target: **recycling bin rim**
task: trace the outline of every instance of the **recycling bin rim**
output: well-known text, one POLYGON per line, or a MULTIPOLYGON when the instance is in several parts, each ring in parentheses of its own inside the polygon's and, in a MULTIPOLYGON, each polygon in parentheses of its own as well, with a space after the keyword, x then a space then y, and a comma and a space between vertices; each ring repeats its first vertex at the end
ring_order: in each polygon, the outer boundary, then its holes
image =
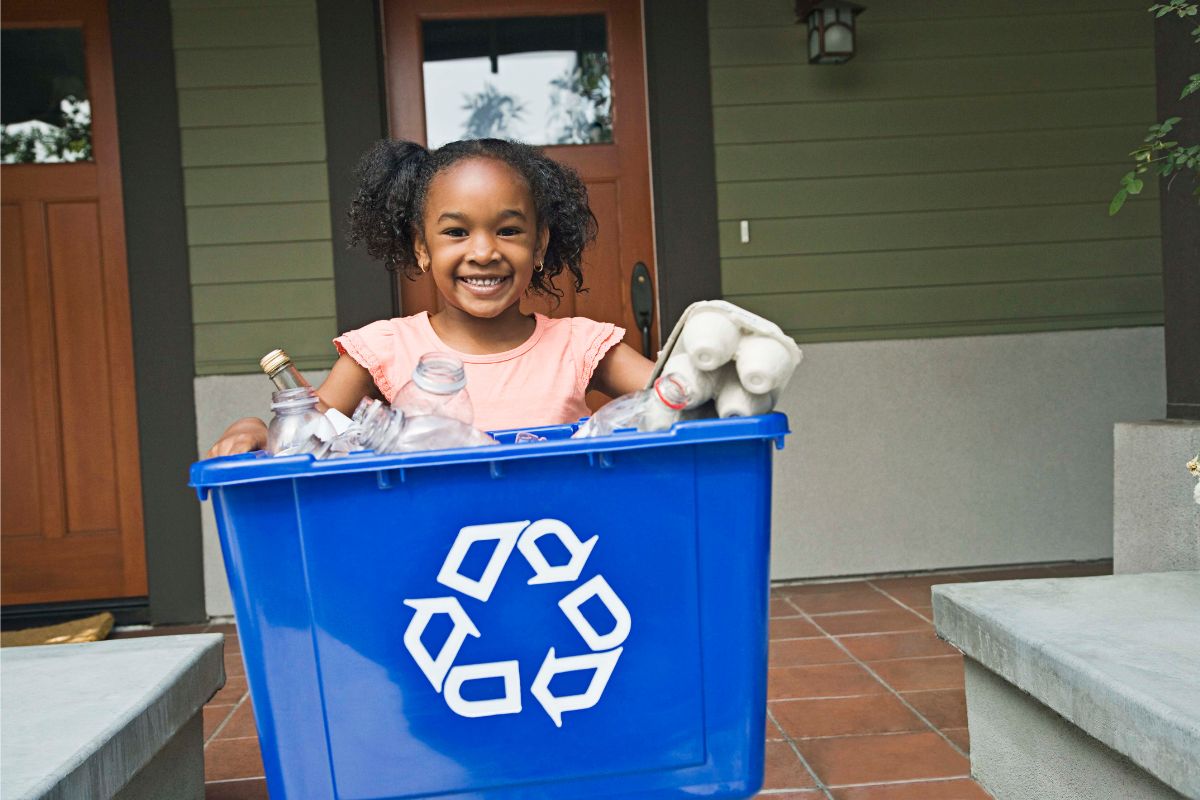
MULTIPOLYGON (((574 454, 604 458, 613 453, 657 447, 705 444, 742 440, 773 439, 777 449, 782 449, 784 438, 790 432, 786 415, 774 412, 759 416, 698 420, 676 423, 670 430, 647 433, 632 431, 585 439, 566 438, 561 435, 578 427, 574 424, 519 429, 536 434, 549 433, 559 436, 543 442, 505 443, 497 445, 381 455, 366 451, 335 459, 317 460, 310 454, 272 458, 261 451, 202 460, 191 465, 189 484, 204 501, 210 488, 283 479, 305 478, 331 474, 344 474, 475 463, 490 464, 495 474, 501 462, 541 457, 574 454)), ((516 430, 494 432, 501 440, 516 435, 516 430)))

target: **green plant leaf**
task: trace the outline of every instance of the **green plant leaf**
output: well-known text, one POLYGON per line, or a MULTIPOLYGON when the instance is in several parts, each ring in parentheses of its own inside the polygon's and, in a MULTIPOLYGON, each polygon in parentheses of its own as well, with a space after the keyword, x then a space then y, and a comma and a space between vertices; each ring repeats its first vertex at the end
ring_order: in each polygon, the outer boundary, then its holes
POLYGON ((1113 216, 1119 211, 1126 201, 1128 194, 1123 188, 1122 190, 1118 191, 1110 203, 1109 210, 1109 216, 1113 216))
POLYGON ((1133 181, 1129 184, 1128 191, 1130 194, 1137 195, 1141 193, 1144 187, 1144 181, 1138 179, 1133 181))

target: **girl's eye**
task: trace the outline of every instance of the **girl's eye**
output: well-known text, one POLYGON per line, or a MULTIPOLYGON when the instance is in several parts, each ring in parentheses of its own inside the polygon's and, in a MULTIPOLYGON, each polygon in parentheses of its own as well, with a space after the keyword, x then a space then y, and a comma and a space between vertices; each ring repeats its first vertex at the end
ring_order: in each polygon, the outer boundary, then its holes
POLYGON ((507 227, 500 229, 499 234, 503 236, 513 236, 520 235, 523 231, 518 228, 507 227))
POLYGON ((466 230, 461 228, 450 228, 442 231, 443 235, 454 237, 459 237, 466 236, 467 234, 466 230))

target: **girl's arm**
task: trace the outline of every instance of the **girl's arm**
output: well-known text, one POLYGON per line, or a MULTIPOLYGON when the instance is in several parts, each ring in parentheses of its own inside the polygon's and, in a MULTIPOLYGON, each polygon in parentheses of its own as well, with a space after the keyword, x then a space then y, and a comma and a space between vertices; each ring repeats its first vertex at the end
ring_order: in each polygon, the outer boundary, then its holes
POLYGON ((320 401, 318 407, 323 411, 332 407, 346 415, 351 415, 365 396, 383 399, 368 371, 347 354, 342 354, 332 368, 326 379, 317 390, 320 401))
MULTIPOLYGON (((318 408, 324 411, 331 407, 350 415, 364 396, 380 397, 379 393, 368 371, 344 353, 335 364, 326 379, 317 390, 319 399, 318 408)), ((267 442, 267 425, 261 419, 250 417, 235 421, 203 457, 208 458, 229 455, 263 449, 267 442)))
POLYGON ((597 366, 588 389, 596 390, 615 398, 644 388, 654 368, 654 363, 643 356, 628 344, 621 342, 609 350, 597 366))

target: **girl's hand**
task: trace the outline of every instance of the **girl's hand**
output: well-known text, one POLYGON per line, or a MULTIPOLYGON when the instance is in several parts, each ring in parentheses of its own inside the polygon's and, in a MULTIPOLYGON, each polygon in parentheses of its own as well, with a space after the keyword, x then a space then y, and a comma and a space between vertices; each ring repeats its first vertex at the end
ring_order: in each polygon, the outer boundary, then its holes
POLYGON ((614 398, 644 389, 654 368, 654 362, 646 358, 628 344, 622 342, 612 347, 597 366, 589 388, 602 392, 614 398))
POLYGON ((267 426, 261 419, 253 418, 244 418, 232 424, 215 444, 207 452, 203 458, 211 458, 249 452, 262 449, 267 445, 267 426))

